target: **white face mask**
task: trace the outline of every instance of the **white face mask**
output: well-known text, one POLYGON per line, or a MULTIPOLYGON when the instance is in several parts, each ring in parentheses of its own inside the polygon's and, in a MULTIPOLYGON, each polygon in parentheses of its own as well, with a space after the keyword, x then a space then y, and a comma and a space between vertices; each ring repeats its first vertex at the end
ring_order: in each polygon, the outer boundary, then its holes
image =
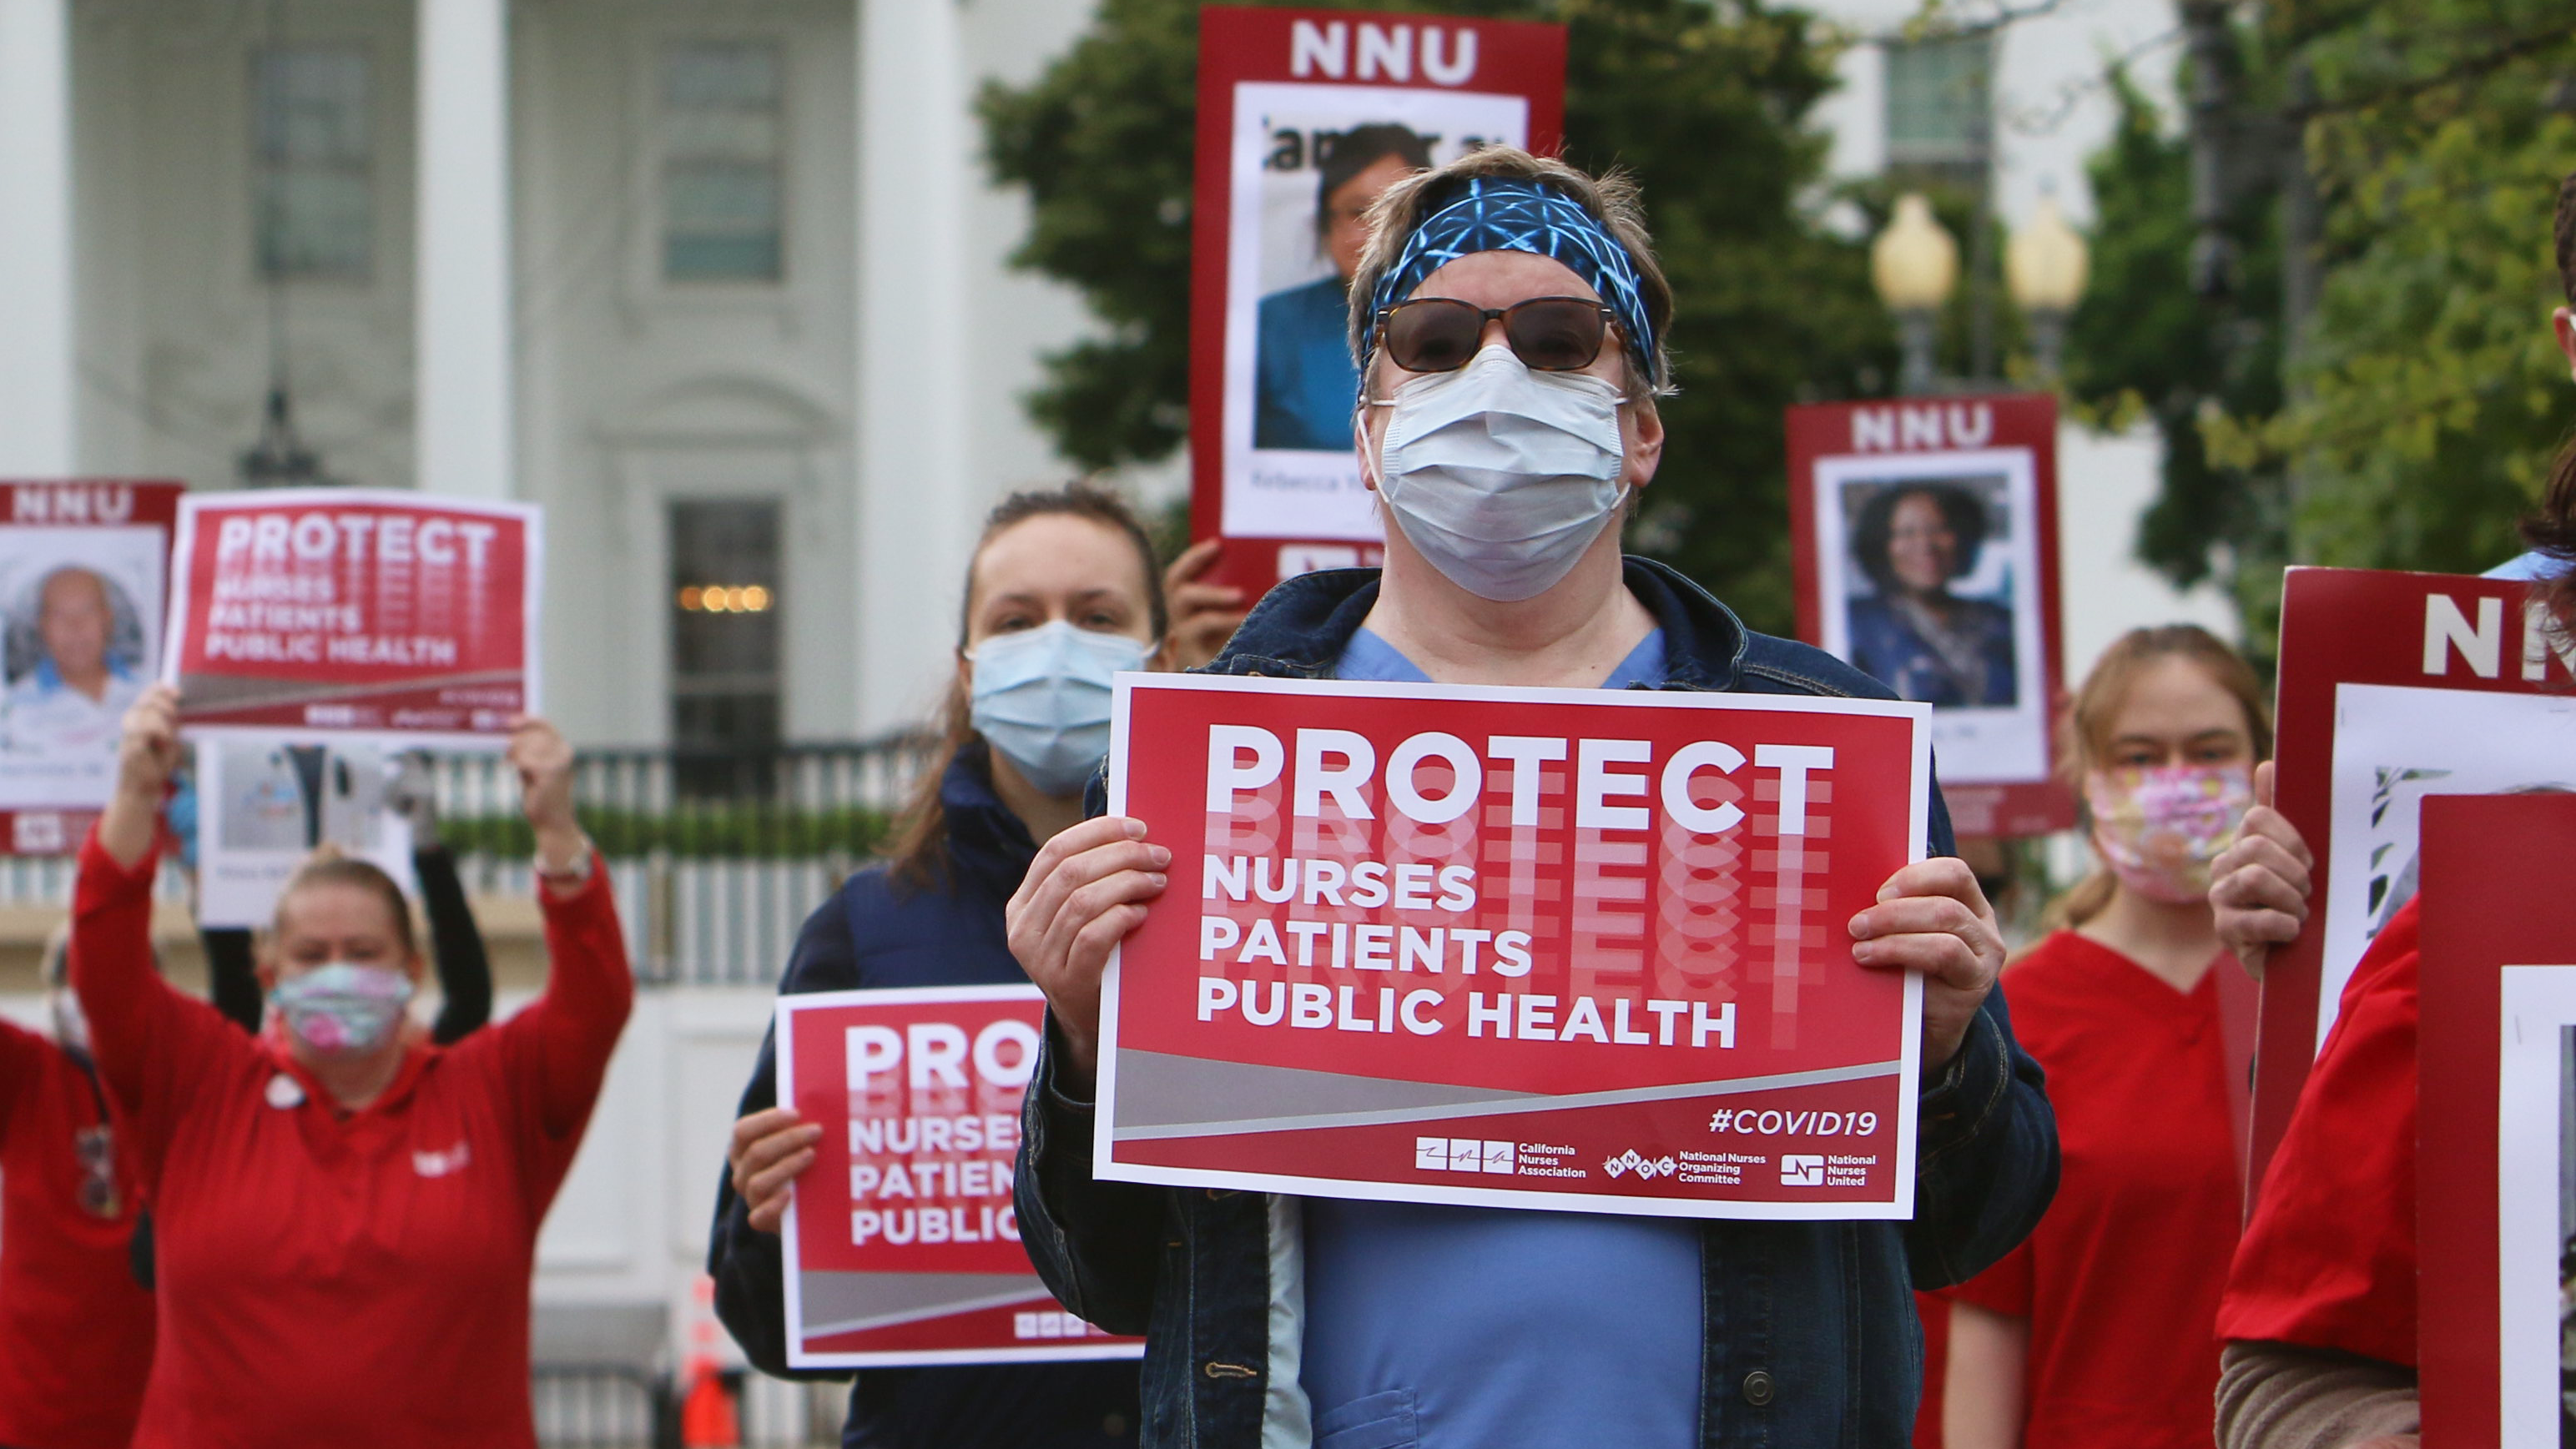
POLYGON ((1531 371, 1501 343, 1487 347, 1463 369, 1409 379, 1395 389, 1382 448, 1381 494, 1407 540, 1448 579, 1482 598, 1504 602, 1533 598, 1561 580, 1619 512, 1625 459, 1617 388, 1590 374, 1531 371))
POLYGON ((1145 643, 1128 636, 1079 629, 1058 619, 1036 628, 988 638, 972 652, 971 723, 1041 793, 1059 799, 1079 792, 1110 747, 1111 675, 1143 668, 1150 649, 1145 643))

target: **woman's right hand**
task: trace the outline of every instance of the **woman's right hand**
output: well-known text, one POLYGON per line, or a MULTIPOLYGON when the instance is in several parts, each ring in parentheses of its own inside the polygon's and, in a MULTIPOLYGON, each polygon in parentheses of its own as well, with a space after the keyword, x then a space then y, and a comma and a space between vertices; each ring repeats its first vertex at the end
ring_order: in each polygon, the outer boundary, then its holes
POLYGON ((116 787, 99 825, 100 843, 119 865, 131 869, 149 853, 156 838, 161 805, 182 756, 178 732, 178 691, 168 684, 154 684, 143 693, 123 716, 116 787))
POLYGON ((2308 917, 2314 859, 2298 830, 2274 808, 2275 763, 2266 761, 2254 768, 2255 805, 2246 812, 2236 840, 2213 861, 2209 899, 2220 941, 2259 980, 2271 950, 2295 939, 2308 917))
POLYGON ((1107 815, 1082 822, 1054 836, 1038 852, 1027 875, 1006 908, 1009 947, 1025 972, 1044 993, 1068 1053, 1063 1065, 1067 1086, 1087 1093, 1097 1058, 1100 980, 1112 949, 1145 919, 1146 904, 1163 893, 1172 856, 1167 848, 1146 842, 1143 822, 1107 815))
POLYGON ((773 1107, 741 1117, 734 1125, 727 1156, 733 1191, 747 1206, 749 1226, 758 1231, 776 1233, 791 1198, 794 1181, 817 1160, 815 1147, 824 1129, 818 1124, 807 1124, 791 1108, 773 1107))

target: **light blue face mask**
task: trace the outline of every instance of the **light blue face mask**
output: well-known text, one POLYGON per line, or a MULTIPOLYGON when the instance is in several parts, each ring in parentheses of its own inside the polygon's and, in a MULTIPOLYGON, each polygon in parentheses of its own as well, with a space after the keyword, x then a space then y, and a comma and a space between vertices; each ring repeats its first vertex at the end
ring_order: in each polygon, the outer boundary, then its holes
POLYGON ((280 981, 271 996, 290 1036, 313 1052, 323 1055, 365 1054, 384 1043, 402 1017, 416 989, 406 972, 386 967, 333 962, 280 981))
POLYGON ((1147 643, 1128 636, 1084 630, 1058 619, 1037 628, 988 638, 972 652, 971 723, 1042 794, 1060 798, 1079 793, 1110 747, 1111 678, 1116 672, 1142 669, 1150 651, 1147 643))

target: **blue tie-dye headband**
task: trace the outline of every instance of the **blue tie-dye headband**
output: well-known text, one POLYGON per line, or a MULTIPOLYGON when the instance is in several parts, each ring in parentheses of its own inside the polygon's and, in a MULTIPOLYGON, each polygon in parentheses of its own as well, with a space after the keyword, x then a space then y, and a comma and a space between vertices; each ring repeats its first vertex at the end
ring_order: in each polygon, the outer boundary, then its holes
POLYGON ((1467 182, 1465 192, 1426 218, 1408 239, 1393 265, 1381 276, 1371 301, 1372 333, 1378 313, 1406 297, 1432 272, 1458 257, 1489 251, 1515 251, 1548 257, 1566 265, 1596 291, 1620 322, 1631 357, 1653 384, 1662 385, 1655 338, 1634 260, 1597 217, 1567 195, 1542 183, 1478 177, 1467 182))

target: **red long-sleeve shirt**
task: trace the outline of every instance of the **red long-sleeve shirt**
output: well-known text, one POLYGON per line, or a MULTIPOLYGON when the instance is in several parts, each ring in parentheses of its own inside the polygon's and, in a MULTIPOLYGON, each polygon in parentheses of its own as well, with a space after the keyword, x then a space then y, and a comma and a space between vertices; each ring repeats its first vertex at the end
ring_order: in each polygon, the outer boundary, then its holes
POLYGON ((2413 1367, 2417 1364, 2417 1054, 2421 899, 2404 905, 2364 952, 2341 996, 2337 1018, 2298 1098, 2289 1126, 2271 1161, 2226 1285, 2217 1325, 2222 1339, 2277 1342, 2337 1350, 2413 1367))
POLYGON ((64 1049, 47 1039, 0 1022, 0 1444, 36 1449, 125 1449, 134 1428, 154 1350, 154 1303, 133 1279, 128 1250, 137 1212, 136 1182, 127 1154, 116 1150, 103 1099, 88 1074, 64 1049), (83 1159, 89 1154, 107 1153, 102 1169, 83 1159))
POLYGON ((134 1449, 341 1444, 400 1449, 469 1445, 533 1449, 528 1332, 535 1241, 542 1218, 570 1165, 632 1001, 632 983, 603 865, 569 900, 542 891, 552 978, 544 995, 511 1019, 451 1047, 413 1047, 391 1086, 368 1108, 343 1116, 315 1079, 274 1043, 247 1037, 206 1005, 170 990, 152 969, 148 941, 151 865, 120 868, 92 836, 83 850, 76 896, 71 976, 91 1025, 97 1060, 155 1210, 161 1335, 134 1449))

